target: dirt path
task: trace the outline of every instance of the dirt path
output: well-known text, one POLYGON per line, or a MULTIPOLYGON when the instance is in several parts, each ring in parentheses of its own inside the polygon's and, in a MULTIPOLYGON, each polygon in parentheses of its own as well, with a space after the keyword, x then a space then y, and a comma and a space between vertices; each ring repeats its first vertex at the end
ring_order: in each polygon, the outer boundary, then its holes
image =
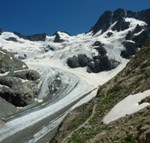
POLYGON ((98 104, 94 105, 91 116, 82 124, 68 135, 67 137, 62 140, 62 143, 66 143, 64 142, 73 135, 73 133, 77 131, 83 127, 87 124, 88 124, 89 120, 94 116, 95 112, 95 110, 97 105, 98 104))

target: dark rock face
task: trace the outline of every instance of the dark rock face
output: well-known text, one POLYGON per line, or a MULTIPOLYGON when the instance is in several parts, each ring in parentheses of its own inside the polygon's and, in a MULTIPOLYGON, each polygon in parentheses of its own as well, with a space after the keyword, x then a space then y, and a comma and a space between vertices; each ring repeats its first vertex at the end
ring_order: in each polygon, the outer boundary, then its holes
POLYGON ((0 72, 2 75, 0 77, 0 97, 4 98, 7 101, 16 106, 25 106, 31 103, 36 95, 37 95, 38 89, 38 85, 40 77, 40 75, 37 71, 31 70, 29 70, 27 66, 21 61, 17 59, 11 54, 5 51, 1 50, 0 51, 0 72), (6 72, 9 72, 7 75, 6 72), (6 74, 3 75, 3 72, 4 73, 6 74))
POLYGON ((123 9, 120 8, 118 9, 113 12, 112 19, 112 23, 115 23, 113 22, 120 20, 118 19, 122 18, 126 16, 126 11, 123 9))
POLYGON ((91 28, 91 31, 94 33, 92 34, 96 34, 99 30, 102 30, 102 33, 106 31, 108 29, 112 22, 112 12, 110 11, 106 11, 99 19, 95 25, 93 25, 95 26, 91 28))
POLYGON ((98 56, 93 56, 93 58, 92 59, 88 58, 85 54, 80 54, 77 56, 73 56, 72 58, 68 58, 67 62, 68 66, 72 68, 83 67, 87 67, 87 72, 91 72, 98 73, 98 72, 110 70, 117 67, 120 63, 114 60, 110 60, 106 55, 107 52, 106 51, 103 44, 101 42, 97 41, 93 44, 93 45, 98 52, 98 56))
POLYGON ((77 56, 73 56, 72 58, 68 58, 67 62, 68 66, 72 68, 83 67, 87 66, 87 64, 90 59, 84 54, 80 54, 77 56))
POLYGON ((128 22, 124 22, 126 21, 122 18, 119 18, 117 22, 112 28, 113 31, 117 30, 118 32, 121 31, 122 31, 129 28, 130 23, 128 22))
POLYGON ((88 64, 88 68, 92 71, 91 72, 97 73, 101 71, 105 71, 110 70, 110 66, 111 68, 110 63, 110 62, 107 56, 97 56, 93 57, 94 60, 88 64))
POLYGON ((25 36, 17 32, 14 32, 14 34, 21 38, 32 41, 45 41, 46 37, 46 33, 38 34, 31 35, 27 36, 25 36))
POLYGON ((12 37, 10 37, 5 40, 9 41, 18 42, 16 38, 12 37))
POLYGON ((53 34, 56 35, 54 41, 54 42, 59 43, 64 42, 64 39, 63 41, 58 33, 53 34))
POLYGON ((150 31, 149 30, 145 30, 147 31, 144 31, 140 34, 136 36, 133 37, 132 40, 135 41, 136 45, 137 44, 140 48, 150 36, 150 31))
POLYGON ((104 56, 105 56, 107 52, 106 51, 103 44, 99 41, 97 41, 92 45, 96 48, 93 49, 96 49, 98 51, 99 55, 104 56))
POLYGON ((137 12, 127 11, 123 9, 117 9, 117 10, 113 12, 109 11, 103 12, 105 13, 101 15, 101 16, 97 22, 94 26, 94 27, 91 28, 91 32, 92 30, 93 34, 95 34, 100 30, 102 30, 102 33, 106 31, 110 26, 110 25, 116 21, 117 21, 116 25, 114 29, 115 30, 119 31, 120 30, 124 30, 128 28, 129 24, 126 22, 125 22, 123 18, 128 17, 130 17, 138 19, 144 21, 148 24, 148 28, 150 25, 150 9, 145 10, 143 11, 137 12))
POLYGON ((121 56, 124 58, 129 58, 134 55, 136 54, 137 50, 137 44, 130 42, 123 42, 123 44, 125 48, 125 50, 121 52, 121 56))

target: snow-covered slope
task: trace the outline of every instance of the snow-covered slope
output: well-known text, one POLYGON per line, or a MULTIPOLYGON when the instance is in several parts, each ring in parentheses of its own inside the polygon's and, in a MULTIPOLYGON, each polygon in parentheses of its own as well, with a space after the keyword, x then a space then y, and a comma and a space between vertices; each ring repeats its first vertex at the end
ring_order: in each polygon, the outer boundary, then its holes
MULTIPOLYGON (((92 63, 97 62, 92 59, 100 55, 97 49, 95 49, 101 47, 98 45, 95 46, 94 43, 98 41, 103 44, 103 46, 106 51, 106 56, 109 60, 113 60, 120 64, 118 65, 124 67, 128 60, 122 58, 121 53, 123 51, 126 49, 124 45, 123 44, 124 41, 135 43, 135 41, 127 41, 125 38, 129 31, 134 31, 137 25, 143 27, 147 25, 145 22, 131 18, 125 18, 125 21, 130 23, 129 28, 126 29, 122 31, 117 31, 112 30, 112 29, 116 22, 115 22, 109 27, 107 31, 101 34, 101 31, 97 32, 94 36, 92 32, 92 31, 88 33, 85 33, 72 36, 62 32, 57 32, 57 34, 62 41, 60 42, 54 42, 56 37, 55 35, 53 36, 46 36, 46 37, 45 41, 32 41, 24 39, 19 37, 13 33, 7 32, 3 32, 0 36, 0 47, 14 53, 17 58, 21 59, 26 63, 30 65, 33 63, 41 63, 49 65, 55 67, 61 68, 75 72, 81 73, 84 72, 84 74, 88 74, 87 78, 93 75, 93 79, 95 76, 95 74, 90 74, 86 73, 86 70, 88 66, 85 66, 85 68, 80 68, 80 67, 72 69, 67 65, 67 61, 69 57, 70 58, 74 56, 78 56, 80 54, 86 55, 90 62, 92 63), (17 40, 16 41, 12 40, 11 41, 12 37, 17 40), (111 33, 111 36, 108 36, 108 33, 111 33)), ((110 74, 110 71, 106 72, 100 73, 105 75, 110 74)), ((100 85, 102 80, 100 76, 97 76, 101 79, 98 81, 100 85)), ((135 34, 140 34, 139 32, 135 34)), ((98 60, 100 59, 95 59, 98 60)), ((113 74, 113 69, 112 72, 113 74)), ((111 75, 110 78, 112 77, 111 75)))

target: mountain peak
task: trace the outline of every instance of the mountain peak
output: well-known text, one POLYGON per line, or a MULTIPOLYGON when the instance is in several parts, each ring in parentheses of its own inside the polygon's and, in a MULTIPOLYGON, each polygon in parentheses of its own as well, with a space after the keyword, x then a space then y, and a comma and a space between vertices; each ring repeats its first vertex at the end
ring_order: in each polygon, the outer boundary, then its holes
POLYGON ((101 30, 102 32, 100 33, 104 33, 111 25, 111 24, 120 20, 123 18, 130 17, 128 18, 133 18, 141 20, 147 23, 149 27, 150 25, 150 9, 148 9, 138 12, 134 12, 126 10, 120 8, 116 10, 112 12, 113 11, 107 11, 102 14, 96 23, 91 29, 92 33, 95 34, 99 31, 101 30))

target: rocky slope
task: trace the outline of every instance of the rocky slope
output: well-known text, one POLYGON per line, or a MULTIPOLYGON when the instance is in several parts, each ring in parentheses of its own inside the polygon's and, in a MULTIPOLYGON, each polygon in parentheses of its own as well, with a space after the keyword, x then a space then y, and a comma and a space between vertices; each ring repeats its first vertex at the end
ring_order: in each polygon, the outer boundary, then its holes
MULTIPOLYGON (((109 124, 104 124, 103 121, 104 116, 110 111, 113 106, 123 99, 129 95, 145 91, 150 89, 150 57, 149 59, 150 51, 150 41, 148 41, 138 53, 117 76, 112 79, 98 89, 97 97, 90 102, 69 113, 65 119, 60 126, 57 134, 51 143, 59 143, 63 142, 70 143, 109 143, 115 142, 122 143, 150 143, 150 120, 149 122, 150 114, 150 105, 134 114, 128 115, 122 118, 112 122, 109 124)), ((144 98, 139 104, 146 102, 150 102, 149 98, 144 98)))
POLYGON ((0 116, 1 118, 12 114, 18 109, 14 107, 25 106, 33 102, 35 97, 36 96, 39 89, 38 87, 40 76, 40 74, 36 71, 28 69, 27 65, 23 62, 15 58, 13 53, 10 53, 5 50, 0 49, 0 103, 1 101, 0 108, 0 116))

